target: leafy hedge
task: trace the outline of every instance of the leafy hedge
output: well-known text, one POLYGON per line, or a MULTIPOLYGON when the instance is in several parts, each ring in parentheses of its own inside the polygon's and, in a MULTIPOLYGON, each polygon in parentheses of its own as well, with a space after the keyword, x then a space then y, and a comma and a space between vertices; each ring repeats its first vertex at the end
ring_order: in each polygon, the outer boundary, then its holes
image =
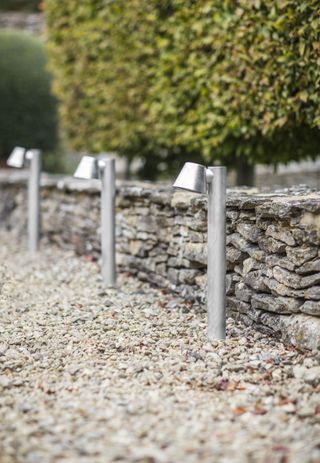
POLYGON ((51 93, 51 75, 46 71, 47 59, 42 42, 26 33, 15 31, 6 30, 0 32, 0 158, 5 159, 15 145, 38 148, 45 150, 51 150, 55 148, 58 140, 57 127, 57 116, 56 99, 51 93))
POLYGON ((252 163, 263 162, 272 163, 316 155, 320 150, 320 12, 318 0, 302 0, 298 2, 287 0, 143 0, 69 0, 65 2, 46 0, 45 7, 52 67, 56 74, 55 89, 62 102, 61 115, 67 137, 74 148, 96 152, 112 148, 128 156, 143 154, 148 158, 153 153, 157 162, 161 160, 170 165, 183 154, 191 159, 200 155, 209 160, 218 159, 230 164, 234 163, 236 157, 244 157, 252 163))

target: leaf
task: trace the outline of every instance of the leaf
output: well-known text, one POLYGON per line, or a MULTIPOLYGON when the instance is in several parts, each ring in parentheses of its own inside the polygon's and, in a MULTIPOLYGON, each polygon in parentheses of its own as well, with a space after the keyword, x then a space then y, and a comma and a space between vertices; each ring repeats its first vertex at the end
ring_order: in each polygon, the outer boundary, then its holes
POLYGON ((241 415, 247 411, 245 407, 241 406, 236 407, 234 410, 233 408, 233 413, 238 416, 239 415, 241 415))

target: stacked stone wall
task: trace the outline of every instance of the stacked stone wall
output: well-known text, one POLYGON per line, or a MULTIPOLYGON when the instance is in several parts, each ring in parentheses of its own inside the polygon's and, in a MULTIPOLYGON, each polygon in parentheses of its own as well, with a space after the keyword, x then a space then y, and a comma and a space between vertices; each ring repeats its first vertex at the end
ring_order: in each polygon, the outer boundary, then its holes
MULTIPOLYGON (((228 191, 227 206, 227 304, 229 314, 258 329, 280 337, 285 341, 302 348, 320 348, 320 192, 302 187, 293 189, 264 192, 252 189, 236 189, 228 191)), ((168 186, 145 184, 122 184, 117 189, 117 263, 120 270, 129 272, 138 278, 177 293, 187 299, 200 302, 205 308, 206 296, 206 264, 207 254, 206 197, 173 190, 168 186)), ((98 259, 100 254, 100 205, 99 182, 82 182, 71 179, 56 179, 48 178, 43 181, 42 194, 42 229, 44 242, 49 240, 64 248, 75 249, 78 254, 98 259)), ((10 175, 0 177, 1 208, 0 215, 2 226, 12 230, 13 237, 18 238, 25 234, 26 210, 26 198, 25 183, 10 175)))
POLYGON ((0 29, 7 29, 5 28, 13 29, 19 29, 38 35, 42 35, 44 32, 44 24, 43 15, 38 13, 11 12, 0 11, 0 29))

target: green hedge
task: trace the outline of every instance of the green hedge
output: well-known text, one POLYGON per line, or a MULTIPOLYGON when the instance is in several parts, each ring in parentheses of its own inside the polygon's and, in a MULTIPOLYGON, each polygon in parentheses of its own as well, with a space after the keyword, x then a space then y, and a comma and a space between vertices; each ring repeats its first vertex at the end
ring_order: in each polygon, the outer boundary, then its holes
POLYGON ((216 159, 231 165, 240 155, 252 163, 262 162, 275 163, 316 155, 320 150, 320 13, 318 0, 237 0, 134 0, 130 1, 72 0, 65 2, 46 0, 45 7, 52 67, 56 74, 56 91, 62 102, 61 114, 66 134, 73 148, 97 152, 108 149, 116 150, 130 157, 141 154, 154 159, 170 166, 183 155, 192 159, 202 155, 209 161, 216 159))
POLYGON ((38 39, 22 32, 6 30, 0 32, 0 158, 5 159, 15 145, 38 148, 45 150, 53 150, 56 146, 58 141, 57 126, 57 116, 56 99, 51 93, 51 75, 46 71, 47 59, 42 42, 38 39))

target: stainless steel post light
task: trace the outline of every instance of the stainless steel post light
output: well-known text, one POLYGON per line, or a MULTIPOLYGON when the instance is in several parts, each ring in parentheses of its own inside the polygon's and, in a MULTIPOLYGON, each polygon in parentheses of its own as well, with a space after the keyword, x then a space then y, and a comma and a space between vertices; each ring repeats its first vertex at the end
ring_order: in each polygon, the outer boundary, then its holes
POLYGON ((101 180, 101 238, 102 260, 102 272, 103 282, 110 287, 114 287, 116 283, 115 254, 115 159, 111 158, 99 159, 89 156, 83 156, 73 176, 77 178, 90 179, 97 179, 101 180))
POLYGON ((226 168, 221 166, 205 168, 207 167, 194 163, 187 162, 182 169, 172 187, 199 193, 206 193, 208 197, 208 233, 207 286, 208 336, 210 340, 225 339, 226 335, 226 224, 226 168))
POLYGON ((41 151, 36 149, 27 150, 21 147, 15 147, 7 161, 7 165, 11 167, 21 168, 29 165, 30 167, 29 171, 28 190, 28 247, 31 252, 36 252, 39 246, 40 228, 40 186, 41 164, 41 151))

